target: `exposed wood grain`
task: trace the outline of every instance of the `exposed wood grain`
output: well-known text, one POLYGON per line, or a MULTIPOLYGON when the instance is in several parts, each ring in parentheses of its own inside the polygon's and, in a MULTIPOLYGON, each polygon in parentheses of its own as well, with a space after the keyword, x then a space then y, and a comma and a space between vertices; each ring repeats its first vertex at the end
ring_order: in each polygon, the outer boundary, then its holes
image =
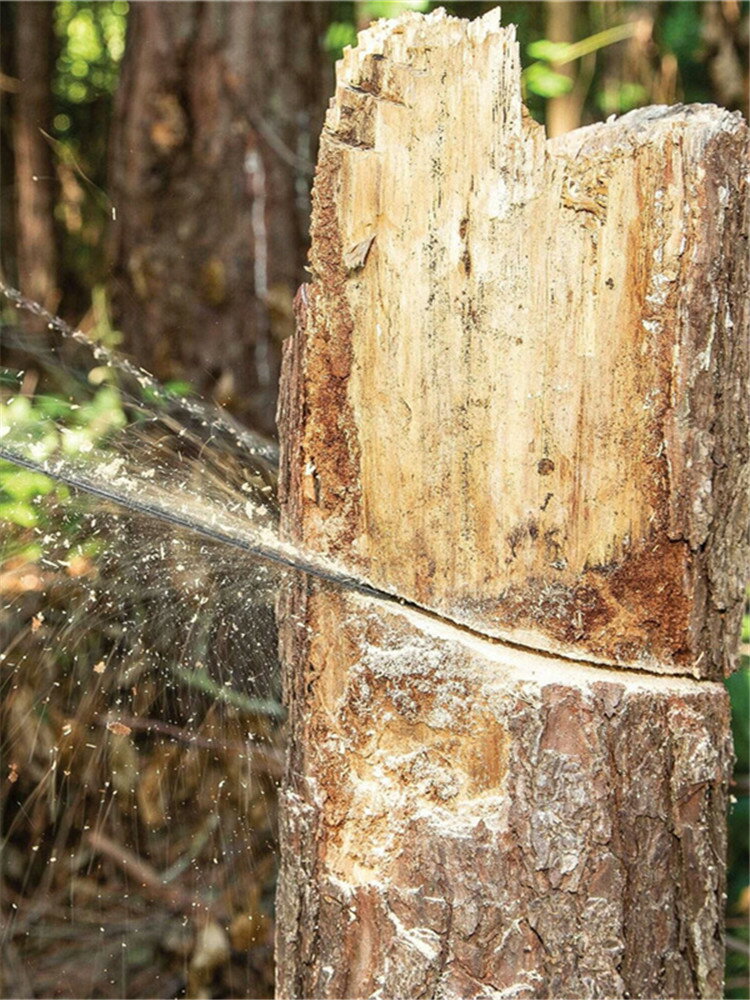
POLYGON ((712 107, 651 108, 549 142, 522 109, 515 38, 493 13, 471 25, 436 12, 374 26, 345 57, 323 135, 314 192, 312 282, 297 295, 298 331, 286 350, 281 396, 283 526, 288 536, 426 610, 399 608, 297 579, 278 605, 292 743, 282 798, 282 858, 277 910, 277 972, 280 997, 709 997, 721 994, 726 786, 731 756, 726 693, 714 680, 731 666, 747 547, 748 362, 743 158, 748 131, 739 118, 712 107))
POLYGON ((560 653, 651 670, 717 676, 729 669, 734 654, 747 561, 748 485, 747 342, 744 166, 748 132, 740 116, 712 107, 649 108, 548 142, 521 106, 517 49, 511 28, 498 28, 491 14, 474 24, 432 15, 366 31, 339 68, 337 93, 322 138, 313 217, 312 281, 296 352, 303 370, 300 434, 287 442, 286 464, 304 471, 300 515, 293 528, 310 548, 343 558, 376 584, 480 631, 560 653))

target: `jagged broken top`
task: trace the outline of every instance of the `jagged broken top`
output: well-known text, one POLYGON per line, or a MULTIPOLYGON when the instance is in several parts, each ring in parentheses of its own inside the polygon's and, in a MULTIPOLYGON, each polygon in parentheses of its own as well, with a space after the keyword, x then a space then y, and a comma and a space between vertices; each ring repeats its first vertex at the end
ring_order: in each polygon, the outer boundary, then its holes
POLYGON ((658 671, 716 676, 732 657, 742 602, 748 497, 740 482, 747 460, 746 352, 743 258, 737 259, 743 222, 747 129, 738 115, 712 107, 649 108, 548 141, 522 107, 518 44, 496 9, 473 23, 444 13, 410 14, 368 27, 338 65, 337 90, 326 120, 314 192, 305 410, 300 427, 302 534, 307 545, 345 562, 377 586, 486 634, 558 653, 658 671))

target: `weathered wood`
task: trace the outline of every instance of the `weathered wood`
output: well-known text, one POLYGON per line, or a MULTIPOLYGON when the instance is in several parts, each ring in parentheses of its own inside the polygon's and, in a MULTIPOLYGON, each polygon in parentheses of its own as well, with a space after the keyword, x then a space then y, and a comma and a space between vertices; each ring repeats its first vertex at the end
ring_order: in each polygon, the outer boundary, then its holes
POLYGON ((578 657, 660 671, 719 677, 733 659, 747 559, 749 413, 742 405, 748 377, 744 171, 749 133, 740 116, 712 107, 648 108, 549 142, 521 105, 517 48, 511 28, 499 28, 491 15, 473 24, 435 15, 368 30, 339 67, 337 93, 322 136, 313 219, 312 280, 302 327, 304 425, 287 445, 286 464, 303 482, 290 491, 290 526, 310 548, 345 559, 376 584, 485 633, 578 657))
POLYGON ((742 156, 748 133, 740 119, 716 108, 651 108, 548 142, 521 106, 517 47, 494 13, 472 24, 437 13, 374 26, 344 58, 324 131, 314 191, 312 281, 298 296, 298 331, 286 350, 281 398, 283 526, 288 536, 420 607, 401 609, 298 580, 280 602, 281 644, 292 743, 282 800, 282 863, 278 901, 277 966, 280 997, 715 996, 721 985, 726 784, 730 755, 726 695, 715 679, 730 665, 747 542, 747 362, 742 156))

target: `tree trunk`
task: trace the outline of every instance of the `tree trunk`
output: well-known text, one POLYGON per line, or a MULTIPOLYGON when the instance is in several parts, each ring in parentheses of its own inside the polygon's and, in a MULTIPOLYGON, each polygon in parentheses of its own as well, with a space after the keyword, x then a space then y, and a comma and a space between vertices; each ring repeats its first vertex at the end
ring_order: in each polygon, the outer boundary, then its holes
POLYGON ((15 206, 15 164, 13 152, 13 102, 17 87, 15 52, 15 4, 5 3, 0 6, 0 219, 0 270, 4 278, 13 284, 18 286, 15 206))
MULTIPOLYGON (((581 126, 581 115, 585 94, 579 94, 575 85, 568 93, 547 100, 545 119, 547 136, 554 138, 581 126)), ((576 41, 576 24, 579 12, 579 4, 573 0, 548 0, 545 4, 546 22, 545 27, 546 37, 553 42, 562 43, 571 43, 576 41)), ((552 66, 555 71, 569 78, 575 84, 577 75, 575 62, 552 66)))
POLYGON ((292 330, 292 295, 302 277, 307 245, 309 187, 319 131, 330 88, 321 39, 330 10, 324 3, 144 3, 132 4, 112 139, 111 184, 117 212, 113 241, 113 307, 130 352, 162 378, 185 378, 205 394, 212 394, 262 431, 272 432, 281 341, 292 330))
POLYGON ((58 301, 54 222, 55 178, 50 147, 44 133, 50 133, 52 128, 52 107, 51 84, 54 62, 54 4, 47 2, 17 4, 15 10, 17 89, 15 95, 14 140, 16 194, 16 229, 18 278, 23 293, 54 310, 58 301))
POLYGON ((314 193, 311 284, 298 297, 298 331, 286 350, 281 398, 283 520, 289 539, 342 564, 406 605, 296 581, 279 606, 292 746, 284 790, 277 946, 278 991, 282 997, 463 997, 475 995, 711 997, 721 993, 726 788, 731 756, 726 696, 717 679, 732 665, 747 555, 748 361, 743 167, 748 132, 740 117, 712 108, 648 109, 550 141, 521 106, 518 46, 494 13, 472 24, 433 13, 370 29, 343 62, 323 135, 314 193))

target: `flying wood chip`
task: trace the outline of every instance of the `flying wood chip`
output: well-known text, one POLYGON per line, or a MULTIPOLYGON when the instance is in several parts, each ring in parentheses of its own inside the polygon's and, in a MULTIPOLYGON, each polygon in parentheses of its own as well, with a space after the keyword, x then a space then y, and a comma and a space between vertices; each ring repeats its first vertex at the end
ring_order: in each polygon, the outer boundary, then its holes
POLYGON ((107 730, 116 735, 126 736, 132 733, 131 728, 121 722, 114 721, 107 723, 107 730))

